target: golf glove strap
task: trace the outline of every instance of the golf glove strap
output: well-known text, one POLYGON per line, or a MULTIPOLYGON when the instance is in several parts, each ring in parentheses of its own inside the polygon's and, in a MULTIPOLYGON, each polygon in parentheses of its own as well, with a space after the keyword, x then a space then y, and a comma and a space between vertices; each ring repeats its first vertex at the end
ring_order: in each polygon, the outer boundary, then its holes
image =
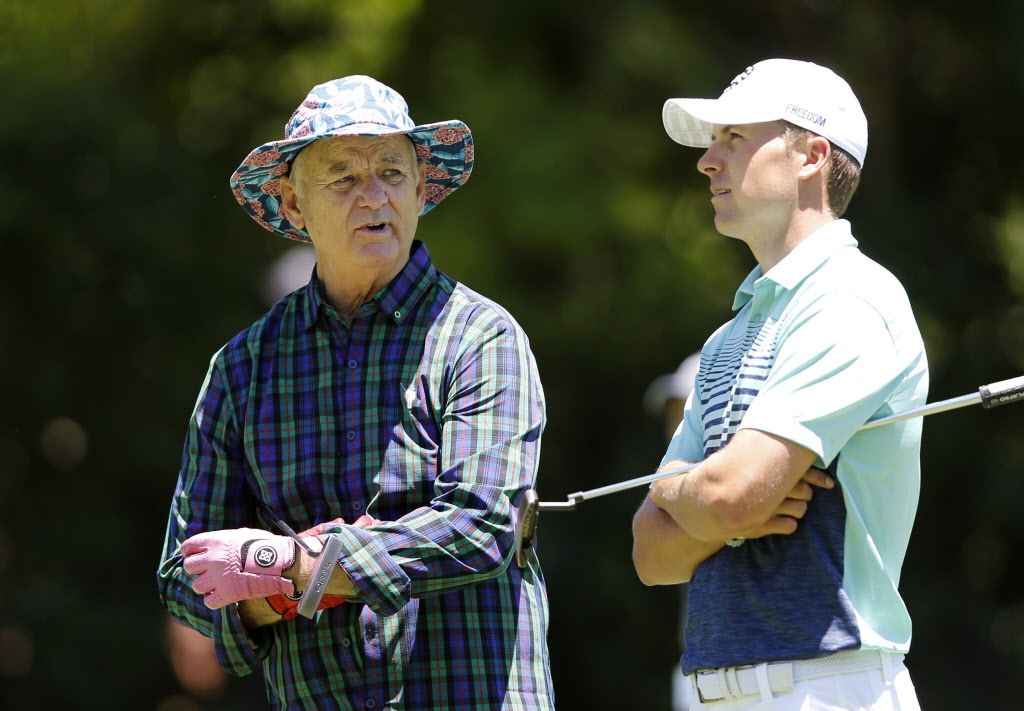
POLYGON ((294 542, 288 538, 257 529, 242 528, 201 533, 181 543, 185 571, 195 576, 191 586, 195 592, 204 595, 204 602, 209 609, 218 609, 240 600, 264 598, 278 593, 293 596, 295 592, 294 583, 281 575, 294 563, 296 554, 294 542))

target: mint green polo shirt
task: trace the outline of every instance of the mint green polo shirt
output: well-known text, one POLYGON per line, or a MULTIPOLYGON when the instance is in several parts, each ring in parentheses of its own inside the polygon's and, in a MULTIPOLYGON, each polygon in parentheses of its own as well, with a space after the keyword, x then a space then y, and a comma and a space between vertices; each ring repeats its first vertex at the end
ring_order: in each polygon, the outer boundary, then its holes
POLYGON ((816 454, 816 466, 831 469, 839 484, 833 491, 818 490, 795 534, 749 540, 737 548, 725 547, 702 564, 689 585, 689 616, 683 671, 791 659, 813 658, 848 649, 869 648, 906 653, 911 639, 911 620, 897 588, 917 506, 920 483, 920 418, 860 432, 864 423, 925 404, 929 376, 923 343, 904 289, 892 274, 862 254, 846 220, 836 220, 816 231, 766 274, 757 266, 739 288, 734 303, 735 317, 712 335, 703 348, 693 396, 664 460, 699 461, 726 445, 739 428, 754 428, 800 444, 816 454))

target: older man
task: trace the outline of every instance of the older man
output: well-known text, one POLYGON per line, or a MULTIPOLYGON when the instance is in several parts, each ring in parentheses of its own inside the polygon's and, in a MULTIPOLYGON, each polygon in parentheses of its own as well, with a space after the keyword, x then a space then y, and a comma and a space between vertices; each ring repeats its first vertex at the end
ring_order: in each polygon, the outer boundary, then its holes
POLYGON ((274 709, 553 709, 546 640, 548 610, 541 569, 535 556, 525 568, 509 564, 514 553, 513 514, 517 499, 534 481, 545 415, 542 391, 526 335, 506 310, 435 269, 425 246, 415 239, 419 218, 467 181, 473 164, 472 134, 459 120, 415 126, 400 95, 369 77, 353 76, 316 86, 286 125, 286 138, 254 149, 231 178, 235 198, 258 223, 281 236, 313 242, 318 262, 308 285, 287 296, 215 354, 188 429, 180 477, 174 495, 159 578, 163 602, 174 616, 214 639, 220 664, 239 676, 262 668, 274 709), (304 545, 270 531, 276 519, 302 530, 304 545), (304 597, 318 609, 298 615, 304 597))
POLYGON ((763 706, 780 711, 811 709, 917 709, 917 699, 903 660, 910 643, 911 621, 898 591, 899 575, 911 531, 919 488, 920 419, 859 432, 865 422, 924 404, 929 378, 924 348, 906 293, 893 275, 861 253, 843 214, 857 186, 867 150, 867 121, 849 85, 831 70, 808 62, 774 59, 757 63, 736 77, 719 99, 669 99, 663 113, 666 130, 679 143, 705 149, 696 166, 709 180, 717 231, 746 243, 758 263, 734 297, 735 318, 713 334, 703 347, 694 395, 664 458, 666 467, 703 459, 694 470, 656 483, 634 520, 635 562, 640 577, 650 584, 689 582, 689 615, 682 669, 691 681, 696 708, 737 711, 763 706), (836 485, 816 490, 813 500, 790 501, 814 467, 827 469, 836 485))

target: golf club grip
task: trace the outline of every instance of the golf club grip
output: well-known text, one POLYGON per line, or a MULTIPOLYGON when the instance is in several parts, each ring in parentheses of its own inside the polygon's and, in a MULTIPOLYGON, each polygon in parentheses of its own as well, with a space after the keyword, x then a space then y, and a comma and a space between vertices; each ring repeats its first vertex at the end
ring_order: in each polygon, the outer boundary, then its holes
POLYGON ((979 387, 983 407, 987 409, 1015 402, 1024 398, 1024 376, 1013 378, 979 387))
POLYGON ((326 591, 334 570, 338 563, 338 557, 343 547, 341 539, 331 534, 316 559, 317 563, 310 577, 297 607, 298 614, 310 619, 314 617, 318 606, 326 591))

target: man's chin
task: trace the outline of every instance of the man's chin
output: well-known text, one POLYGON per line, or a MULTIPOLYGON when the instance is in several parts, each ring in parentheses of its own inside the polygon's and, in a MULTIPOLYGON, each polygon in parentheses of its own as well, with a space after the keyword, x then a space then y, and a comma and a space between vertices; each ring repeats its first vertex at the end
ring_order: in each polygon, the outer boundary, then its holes
POLYGON ((360 256, 367 258, 374 259, 378 258, 386 260, 390 260, 395 258, 403 251, 401 241, 393 237, 387 238, 365 240, 357 246, 357 251, 360 256))
POLYGON ((377 271, 381 273, 394 271, 396 273, 403 267, 409 257, 409 246, 398 240, 389 240, 385 242, 371 242, 360 245, 352 252, 351 260, 354 265, 369 270, 377 271))
POLYGON ((737 227, 733 221, 724 216, 716 214, 714 221, 715 228, 721 235, 732 238, 740 239, 737 227))

